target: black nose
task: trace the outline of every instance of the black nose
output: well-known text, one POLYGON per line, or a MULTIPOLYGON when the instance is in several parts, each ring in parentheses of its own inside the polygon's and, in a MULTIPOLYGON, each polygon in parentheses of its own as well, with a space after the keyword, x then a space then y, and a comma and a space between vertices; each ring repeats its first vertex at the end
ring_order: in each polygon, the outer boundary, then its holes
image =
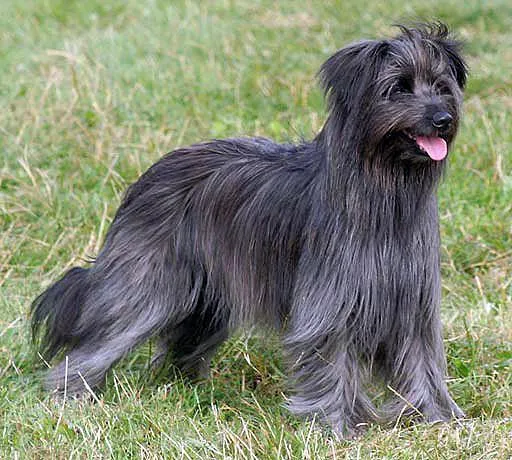
POLYGON ((447 128, 450 124, 452 122, 453 118, 448 112, 440 111, 435 113, 434 114, 432 120, 432 124, 435 128, 442 129, 447 128))

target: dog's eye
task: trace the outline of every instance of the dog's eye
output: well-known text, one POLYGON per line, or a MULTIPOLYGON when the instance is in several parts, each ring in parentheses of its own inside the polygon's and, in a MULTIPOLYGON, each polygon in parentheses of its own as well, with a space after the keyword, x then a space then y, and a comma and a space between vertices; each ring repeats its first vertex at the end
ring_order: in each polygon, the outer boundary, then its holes
POLYGON ((413 88, 412 81, 406 78, 400 78, 392 87, 390 92, 392 93, 390 94, 409 94, 413 92, 413 88))
POLYGON ((440 95, 451 95, 451 90, 449 86, 445 84, 440 84, 439 86, 438 84, 437 90, 440 95))

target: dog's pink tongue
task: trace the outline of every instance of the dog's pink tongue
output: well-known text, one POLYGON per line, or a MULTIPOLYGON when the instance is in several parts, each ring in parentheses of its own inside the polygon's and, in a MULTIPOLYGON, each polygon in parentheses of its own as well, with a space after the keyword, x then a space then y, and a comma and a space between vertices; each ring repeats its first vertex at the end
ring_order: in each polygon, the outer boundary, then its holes
POLYGON ((420 136, 416 138, 417 144, 434 160, 439 161, 445 158, 447 154, 447 144, 445 140, 439 137, 430 137, 420 136))

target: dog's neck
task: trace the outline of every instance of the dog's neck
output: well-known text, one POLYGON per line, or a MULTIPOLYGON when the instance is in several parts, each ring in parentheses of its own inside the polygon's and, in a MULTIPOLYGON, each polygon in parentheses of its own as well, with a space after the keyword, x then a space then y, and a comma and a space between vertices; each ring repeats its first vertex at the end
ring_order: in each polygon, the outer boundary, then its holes
POLYGON ((364 149, 362 142, 344 142, 340 140, 333 141, 323 129, 314 141, 318 149, 324 153, 324 161, 320 179, 323 184, 323 200, 327 205, 345 211, 349 220, 351 215, 363 225, 372 227, 376 224, 375 217, 392 219, 405 225, 415 220, 420 213, 430 212, 433 202, 435 205, 437 185, 442 176, 444 165, 430 162, 420 163, 408 163, 389 159, 398 156, 400 152, 379 156, 377 152, 370 156, 364 149), (344 173, 340 174, 341 169, 344 173))

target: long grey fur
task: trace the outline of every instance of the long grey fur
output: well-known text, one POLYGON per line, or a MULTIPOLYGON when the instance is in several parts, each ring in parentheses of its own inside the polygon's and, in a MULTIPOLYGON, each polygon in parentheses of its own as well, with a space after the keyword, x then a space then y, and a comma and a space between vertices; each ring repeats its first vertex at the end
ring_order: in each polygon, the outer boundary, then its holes
POLYGON ((60 358, 46 378, 47 389, 63 391, 66 375, 68 393, 83 393, 85 380, 93 388, 101 385, 108 370, 127 353, 152 336, 160 340, 155 362, 161 362, 170 353, 181 371, 192 376, 205 375, 216 348, 236 329, 253 323, 277 329, 282 334, 292 392, 288 405, 292 412, 309 416, 316 414, 341 434, 351 434, 366 422, 396 419, 401 414, 421 414, 427 422, 464 416, 448 393, 440 316, 440 247, 436 190, 446 162, 431 160, 413 139, 418 136, 440 136, 451 147, 458 126, 467 71, 458 45, 441 23, 402 29, 394 39, 361 41, 342 49, 327 60, 318 73, 328 102, 328 119, 316 139, 296 145, 275 143, 264 138, 238 138, 202 143, 168 153, 130 186, 108 232, 102 250, 87 268, 73 268, 34 301, 32 311, 33 336, 46 360, 60 358), (397 395, 377 410, 366 391, 369 377, 380 375, 397 395), (450 123, 439 128, 433 120, 441 114, 449 113, 450 123))

